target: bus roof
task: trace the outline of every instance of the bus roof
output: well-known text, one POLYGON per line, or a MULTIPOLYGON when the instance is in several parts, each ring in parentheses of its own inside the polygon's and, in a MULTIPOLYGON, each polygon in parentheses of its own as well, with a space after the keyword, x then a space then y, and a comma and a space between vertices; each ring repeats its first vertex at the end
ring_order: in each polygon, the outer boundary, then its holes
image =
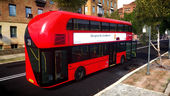
MULTIPOLYGON (((28 25, 28 31, 30 35, 32 40, 34 41, 35 45, 39 48, 49 48, 59 46, 54 44, 56 43, 54 43, 56 39, 56 34, 65 34, 65 38, 67 38, 69 37, 68 33, 66 29, 67 24, 70 19, 79 19, 90 20, 104 22, 120 24, 131 25, 131 23, 129 22, 118 20, 111 19, 100 17, 84 15, 76 13, 74 13, 63 11, 52 11, 48 12, 38 15, 31 20, 28 25)), ((66 39, 65 44, 63 44, 61 45, 68 46, 69 40, 67 39, 66 39)))
POLYGON ((112 19, 101 17, 93 16, 85 15, 77 13, 68 12, 64 11, 56 11, 59 13, 66 15, 70 17, 70 19, 73 18, 81 19, 90 20, 98 21, 112 23, 122 24, 131 25, 131 23, 126 21, 116 20, 117 19, 112 19))

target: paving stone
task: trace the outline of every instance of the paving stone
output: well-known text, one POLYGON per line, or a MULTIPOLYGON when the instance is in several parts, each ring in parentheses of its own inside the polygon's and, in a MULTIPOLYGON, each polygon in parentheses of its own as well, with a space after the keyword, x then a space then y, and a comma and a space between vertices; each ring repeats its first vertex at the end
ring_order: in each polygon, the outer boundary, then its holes
POLYGON ((120 83, 114 86, 112 87, 114 88, 111 88, 100 95, 101 96, 168 96, 168 95, 158 92, 157 92, 150 90, 145 89, 133 86, 125 84, 120 83))

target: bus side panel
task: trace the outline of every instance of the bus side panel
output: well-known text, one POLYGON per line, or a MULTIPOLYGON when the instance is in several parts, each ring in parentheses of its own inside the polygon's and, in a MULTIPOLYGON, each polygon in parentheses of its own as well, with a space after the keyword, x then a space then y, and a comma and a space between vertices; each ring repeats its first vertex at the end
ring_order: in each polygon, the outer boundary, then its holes
POLYGON ((76 70, 77 69, 72 69, 68 70, 68 80, 70 81, 75 79, 74 75, 76 70))
POLYGON ((25 61, 26 65, 26 79, 30 82, 37 86, 40 86, 38 85, 33 72, 31 64, 29 58, 26 48, 25 46, 25 59, 26 63, 25 61))
POLYGON ((94 63, 89 65, 85 66, 86 70, 86 73, 87 75, 95 72, 109 67, 109 63, 108 65, 109 60, 108 57, 107 59, 100 61, 94 63))
POLYGON ((109 60, 109 56, 104 56, 102 57, 96 58, 88 60, 78 62, 70 64, 68 64, 68 70, 69 80, 71 80, 76 79, 74 77, 75 71, 76 71, 78 67, 83 66, 85 68, 86 74, 87 76, 89 74, 103 69, 109 67, 109 63, 108 65, 109 60))
POLYGON ((124 54, 126 60, 126 51, 124 51, 122 52, 117 53, 116 58, 116 64, 119 64, 121 60, 121 58, 124 54))

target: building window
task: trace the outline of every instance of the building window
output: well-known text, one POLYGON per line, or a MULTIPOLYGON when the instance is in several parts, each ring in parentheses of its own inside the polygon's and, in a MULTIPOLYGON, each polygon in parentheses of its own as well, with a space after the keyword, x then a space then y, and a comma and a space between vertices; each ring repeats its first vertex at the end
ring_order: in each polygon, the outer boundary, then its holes
POLYGON ((0 39, 2 39, 2 31, 1 33, 2 27, 0 25, 0 39))
POLYGON ((103 4, 104 6, 104 1, 106 0, 103 0, 103 4))
POLYGON ((82 8, 79 8, 78 10, 78 14, 79 12, 81 15, 82 11, 82 8))
POLYGON ((16 16, 16 5, 13 4, 9 4, 9 16, 16 16))
POLYGON ((42 9, 38 9, 38 15, 43 13, 43 10, 42 9))
POLYGON ((111 8, 112 6, 112 1, 111 3, 111 8))
POLYGON ((102 0, 98 0, 98 3, 102 2, 100 1, 102 0))
POLYGON ((18 46, 18 44, 11 44, 11 49, 16 49, 18 46))
POLYGON ((51 0, 50 0, 50 4, 54 4, 55 3, 51 0))
POLYGON ((85 7, 85 13, 89 12, 88 11, 88 7, 86 5, 85 7))
POLYGON ((26 16, 28 19, 29 15, 29 14, 33 13, 31 11, 31 7, 26 7, 25 11, 26 9, 26 16))
POLYGON ((92 11, 94 14, 95 12, 95 6, 93 6, 92 11))
POLYGON ((107 6, 109 6, 109 1, 107 0, 107 6))
POLYGON ((92 1, 95 2, 95 0, 92 1))
POLYGON ((0 45, 0 50, 2 50, 2 47, 4 46, 0 45))
POLYGON ((118 7, 117 6, 116 2, 114 2, 114 8, 118 7))
POLYGON ((104 9, 102 9, 102 15, 104 15, 104 9))
POLYGON ((130 11, 130 8, 126 8, 125 11, 125 12, 130 11))
POLYGON ((17 37, 17 27, 15 26, 10 26, 10 34, 11 38, 13 38, 17 37))

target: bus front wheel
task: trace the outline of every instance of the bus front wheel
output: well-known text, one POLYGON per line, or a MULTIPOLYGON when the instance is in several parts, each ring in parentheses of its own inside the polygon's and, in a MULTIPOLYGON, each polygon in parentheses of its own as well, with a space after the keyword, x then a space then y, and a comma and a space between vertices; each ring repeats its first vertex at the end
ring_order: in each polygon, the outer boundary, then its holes
POLYGON ((75 80, 80 81, 78 80, 82 80, 85 75, 85 71, 84 67, 80 67, 76 69, 78 70, 75 71, 75 80))

